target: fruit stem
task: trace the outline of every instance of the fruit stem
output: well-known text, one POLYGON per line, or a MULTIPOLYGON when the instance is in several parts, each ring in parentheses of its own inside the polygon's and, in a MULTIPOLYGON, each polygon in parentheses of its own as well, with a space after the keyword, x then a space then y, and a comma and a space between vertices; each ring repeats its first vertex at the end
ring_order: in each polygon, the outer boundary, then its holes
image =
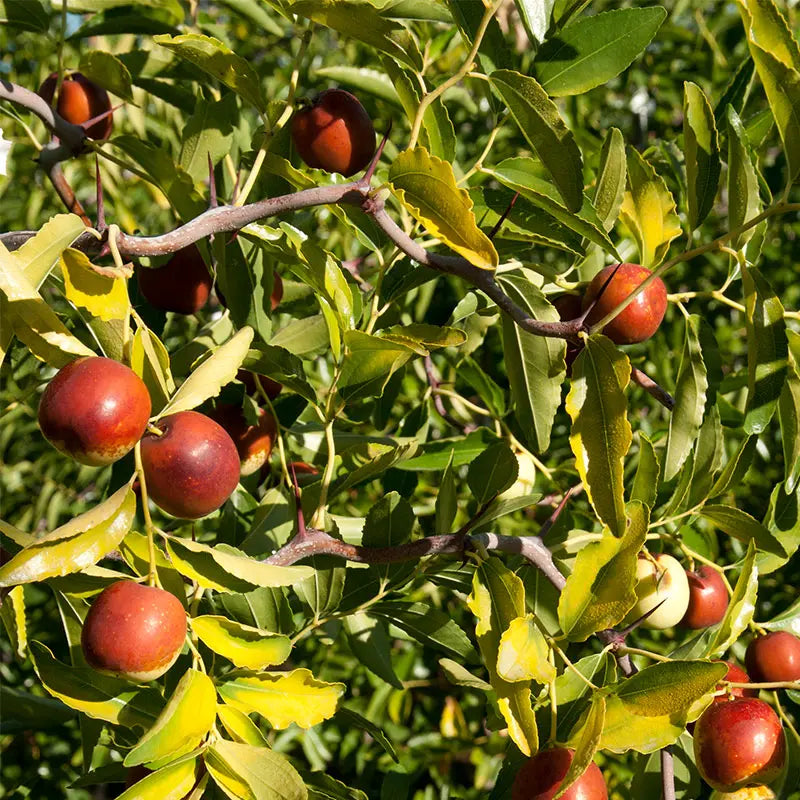
POLYGON ((561 649, 553 638, 549 638, 548 643, 554 652, 556 652, 567 668, 571 671, 593 692, 599 692, 599 688, 595 685, 575 666, 561 649))
POLYGON ((774 697, 776 707, 779 715, 787 727, 793 735, 798 745, 800 745, 800 735, 789 717, 784 710, 777 694, 774 697))
POLYGON ((318 505, 310 524, 311 528, 318 528, 322 526, 323 516, 327 502, 329 488, 333 478, 336 454, 333 427, 334 419, 333 415, 328 414, 328 420, 325 425, 325 436, 327 448, 327 461, 322 479, 318 505))
POLYGON ((655 661, 664 662, 671 662, 670 658, 647 650, 636 648, 632 648, 624 645, 617 649, 620 654, 633 655, 639 655, 655 661))
POLYGON ((787 689, 800 690, 800 681, 780 681, 776 682, 747 683, 733 682, 729 682, 728 687, 735 688, 766 689, 787 689))
POLYGON ((141 440, 135 444, 134 450, 136 473, 139 479, 143 514, 145 522, 145 530, 148 541, 148 553, 149 567, 147 580, 148 586, 160 586, 156 565, 156 557, 153 526, 149 508, 149 504, 146 484, 146 480, 141 457, 141 440))

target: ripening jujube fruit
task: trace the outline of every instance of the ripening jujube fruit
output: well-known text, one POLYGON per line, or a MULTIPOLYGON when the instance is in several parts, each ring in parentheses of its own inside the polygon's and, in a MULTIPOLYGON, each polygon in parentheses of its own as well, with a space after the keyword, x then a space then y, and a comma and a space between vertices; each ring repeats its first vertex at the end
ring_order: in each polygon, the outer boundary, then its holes
POLYGON ((277 434, 277 430, 274 417, 264 409, 258 409, 258 422, 254 425, 248 425, 241 406, 230 404, 219 404, 210 416, 224 428, 233 441, 237 449, 241 463, 241 475, 250 475, 262 467, 270 457, 277 434))
MULTIPOLYGON (((727 702, 733 699, 745 697, 757 697, 759 693, 758 690, 741 687, 725 687, 722 682, 716 686, 717 690, 724 688, 726 689, 724 694, 716 695, 713 699, 713 703, 727 702)), ((723 682, 732 683, 750 683, 751 679, 743 669, 731 661, 716 660, 712 663, 723 663, 727 665, 728 669, 723 679, 723 682)), ((686 729, 692 734, 695 728, 696 722, 689 722, 686 729)))
POLYGON ((209 417, 194 411, 183 411, 163 418, 155 425, 163 434, 148 433, 141 441, 141 456, 148 495, 163 510, 176 517, 188 519, 196 519, 207 515, 218 508, 227 500, 238 484, 240 469, 239 454, 229 434, 216 422, 209 417))
POLYGON ((719 623, 724 617, 729 603, 729 595, 724 582, 718 571, 707 565, 703 565, 696 571, 687 571, 687 577, 689 584, 689 605, 686 613, 680 623, 682 627, 693 629, 703 629, 719 623))
POLYGON ((675 558, 666 554, 659 554, 652 559, 640 555, 637 564, 637 583, 636 587, 637 603, 627 616, 626 621, 631 622, 657 606, 660 606, 642 623, 643 627, 654 629, 663 629, 675 626, 683 617, 689 604, 689 585, 685 570, 675 558))
POLYGON ((139 289, 144 298, 157 309, 184 314, 193 314, 200 310, 207 302, 212 285, 212 278, 206 266, 200 251, 194 243, 179 250, 161 267, 151 268, 138 267, 136 271, 139 289))
POLYGON ((347 178, 365 168, 374 154, 376 146, 374 126, 364 107, 354 95, 341 89, 333 89, 322 92, 312 105, 295 113, 291 130, 293 142, 300 156, 309 167, 340 173, 347 178))
MULTIPOLYGON (((96 84, 78 72, 73 72, 62 81, 56 106, 56 110, 61 117, 72 124, 80 125, 112 109, 111 102, 106 90, 96 84)), ((107 116, 86 128, 86 134, 89 138, 100 140, 108 138, 113 127, 112 114, 107 116)), ((38 93, 48 104, 52 104, 57 82, 57 73, 51 73, 42 84, 38 93)))
MULTIPOLYGON (((656 278, 617 316, 603 328, 603 334, 618 344, 631 344, 645 341, 655 333, 663 319, 667 306, 667 289, 661 278, 656 278)), ((588 286, 583 302, 584 310, 597 297, 606 281, 613 276, 585 321, 590 325, 598 322, 616 307, 651 274, 650 270, 637 264, 623 263, 606 267, 595 276, 588 286)))
MULTIPOLYGON (((512 789, 512 800, 553 800, 573 760, 574 750, 561 747, 556 747, 541 751, 527 761, 517 773, 512 789)), ((591 763, 578 779, 561 796, 561 800, 608 800, 607 788, 601 772, 595 763, 591 763)))
POLYGON ((154 680, 164 674, 172 665, 182 649, 187 629, 186 616, 183 606, 175 596, 163 589, 126 580, 112 584, 101 592, 93 602, 86 616, 81 636, 82 652, 88 664, 96 670, 138 682, 154 680))
POLYGON ((712 703, 703 713, 697 722, 693 737, 695 761, 702 777, 714 789, 730 792, 752 784, 769 784, 780 776, 786 757, 786 742, 779 717, 768 704, 756 698, 738 698, 728 702, 712 703))
POLYGON ((775 793, 770 787, 763 785, 744 788, 730 793, 714 790, 708 800, 776 800, 777 797, 775 793))
POLYGON ((121 458, 131 450, 144 433, 151 411, 151 399, 143 380, 126 365, 105 357, 82 357, 71 362, 62 368, 46 387, 39 404, 38 419, 43 435, 56 449, 82 463, 93 466, 107 465, 121 458))
POLYGON ((800 639, 786 631, 776 631, 753 639, 746 650, 745 663, 754 681, 759 682, 779 682, 800 681, 800 639))

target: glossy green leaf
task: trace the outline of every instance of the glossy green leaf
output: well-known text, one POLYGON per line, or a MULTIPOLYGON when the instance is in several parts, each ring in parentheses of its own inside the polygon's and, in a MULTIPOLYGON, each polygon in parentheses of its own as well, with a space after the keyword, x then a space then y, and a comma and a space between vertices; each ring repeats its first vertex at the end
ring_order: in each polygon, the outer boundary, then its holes
POLYGON ((243 363, 243 368, 254 373, 268 377, 312 402, 316 402, 318 396, 307 381, 302 360, 285 348, 269 344, 256 343, 249 351, 243 363))
POLYGON ((573 758, 554 798, 562 796, 574 782, 578 780, 592 762, 595 753, 601 741, 605 718, 606 706, 606 698, 598 694, 593 696, 587 713, 570 737, 570 742, 574 747, 574 753, 573 758))
POLYGON ((459 663, 447 658, 441 658, 438 663, 447 679, 454 685, 467 687, 481 691, 488 692, 492 691, 492 686, 459 663))
POLYGON ((617 679, 617 671, 616 662, 611 654, 607 652, 591 654, 573 663, 576 670, 566 669, 556 678, 555 691, 559 707, 556 735, 559 741, 567 741, 573 732, 578 733, 583 729, 587 714, 591 713, 590 704, 601 695, 593 691, 587 681, 599 686, 614 683, 617 679))
POLYGON ((165 704, 158 690, 137 687, 127 681, 102 675, 89 667, 71 667, 56 659, 46 646, 33 640, 30 644, 30 652, 38 676, 45 690, 68 706, 92 718, 132 728, 136 726, 148 729, 154 724, 165 704))
POLYGON ((758 569, 756 565, 756 549, 755 542, 751 540, 748 546, 747 554, 741 564, 741 569, 724 617, 720 624, 716 629, 713 638, 708 647, 706 655, 713 657, 718 657, 725 653, 741 636, 752 622, 758 590, 758 569))
POLYGON ((216 691, 212 681, 205 673, 190 669, 185 672, 157 720, 127 755, 123 761, 126 766, 148 764, 156 768, 187 754, 197 747, 211 730, 216 717, 216 691))
POLYGON ((316 70, 315 75, 332 81, 339 85, 350 86, 362 93, 371 95, 399 107, 403 106, 397 89, 389 76, 378 70, 366 67, 343 65, 334 66, 326 66, 316 70))
POLYGON ((0 24, 4 24, 17 29, 29 31, 40 34, 47 33, 50 25, 50 8, 43 5, 42 0, 0 0, 0 24))
POLYGON ((735 507, 722 505, 705 505, 699 513, 727 534, 743 542, 748 543, 752 540, 757 548, 763 551, 781 556, 785 555, 784 549, 780 543, 767 529, 764 525, 745 512, 735 507))
POLYGON ((500 637, 496 670, 499 677, 508 682, 531 681, 547 685, 556 678, 556 670, 549 660, 550 649, 532 614, 513 619, 500 637))
POLYGON ((544 89, 552 96, 574 95, 586 92, 609 81, 628 67, 648 45, 666 17, 665 8, 654 7, 620 9, 583 17, 548 39, 536 55, 535 66, 536 74, 544 89))
POLYGON ((312 727, 329 718, 335 713, 338 702, 345 690, 344 684, 318 681, 308 669, 296 669, 289 672, 273 673, 263 672, 234 677, 223 682, 218 687, 219 693, 225 702, 246 713, 257 712, 267 720, 273 728, 284 729, 293 724, 305 729, 312 727))
POLYGON ((785 483, 787 493, 794 491, 800 479, 800 375, 795 365, 791 364, 788 369, 787 379, 781 392, 778 405, 778 416, 780 424, 784 459, 785 483))
POLYGON ((261 747, 219 739, 204 754, 205 765, 214 781, 227 795, 235 800, 307 800, 308 793, 301 777, 285 757, 266 747, 261 747))
POLYGON ((684 145, 687 187, 688 215, 690 228, 694 230, 707 216, 713 206, 719 183, 721 168, 718 136, 711 106, 703 90, 694 83, 686 81, 684 85, 684 145))
POLYGON ((604 230, 608 232, 612 229, 618 217, 626 188, 627 166, 624 139, 619 129, 611 128, 604 140, 600 155, 600 159, 594 197, 594 206, 604 230))
POLYGON ((291 642, 287 637, 257 628, 241 624, 222 616, 204 615, 191 620, 191 627, 200 640, 214 652, 230 660, 234 665, 251 669, 258 669, 281 664, 287 659, 291 650, 291 642))
POLYGON ((566 401, 566 408, 572 420, 570 443, 576 458, 576 466, 592 503, 598 515, 610 528, 613 535, 622 536, 626 527, 623 491, 623 461, 632 441, 631 427, 627 417, 627 401, 624 391, 630 379, 630 361, 606 337, 598 334, 589 338, 573 365, 571 388, 566 401))
POLYGON ((138 781, 118 796, 117 800, 184 800, 197 782, 199 762, 196 758, 182 760, 164 767, 138 781))
POLYGON ((583 192, 582 157, 573 135, 564 123, 556 106, 539 83, 533 78, 508 70, 499 70, 490 74, 490 83, 502 98, 527 141, 551 174, 567 209, 572 212, 580 211, 583 202, 583 192))
POLYGON ((544 42, 550 25, 555 0, 515 0, 516 7, 523 25, 531 42, 537 44, 544 42))
POLYGON ((397 689, 402 689, 402 683, 396 675, 392 659, 392 643, 388 635, 384 622, 368 615, 366 612, 360 611, 345 617, 342 621, 351 650, 358 661, 379 677, 397 689))
POLYGON ((800 638, 800 598, 798 598, 790 607, 767 622, 760 622, 759 626, 771 631, 787 631, 800 638))
POLYGON ((238 112, 235 94, 228 94, 218 101, 207 101, 201 98, 197 101, 194 112, 187 120, 182 132, 181 148, 177 163, 196 181, 208 180, 208 157, 215 166, 230 151, 234 137, 233 121, 238 112))
POLYGON ((482 505, 495 496, 500 494, 510 487, 517 479, 519 468, 516 456, 507 443, 502 441, 491 446, 473 460, 470 464, 467 476, 467 481, 471 491, 478 503, 482 505))
POLYGON ((714 477, 720 469, 724 447, 724 436, 718 407, 714 404, 708 410, 699 432, 692 459, 692 474, 687 499, 688 507, 694 507, 699 506, 707 500, 714 481, 714 477))
POLYGON ((709 498, 717 498, 737 486, 752 463, 757 443, 757 436, 751 435, 744 440, 733 454, 716 480, 709 493, 709 498))
POLYGON ((639 431, 639 459, 633 485, 631 491, 631 500, 637 500, 645 504, 648 508, 652 509, 656 500, 661 468, 657 453, 650 439, 644 434, 639 431))
POLYGON ((94 316, 104 321, 126 319, 130 308, 126 280, 121 277, 114 277, 100 274, 93 269, 88 257, 78 250, 67 248, 61 255, 59 263, 65 284, 65 295, 70 302, 85 309, 94 316))
POLYGON ((458 498, 452 461, 452 452, 451 458, 442 475, 435 502, 435 533, 439 535, 450 533, 458 509, 457 502, 458 498))
POLYGON ((560 627, 571 641, 584 641, 595 632, 612 627, 621 621, 636 603, 636 570, 638 554, 644 544, 649 520, 649 509, 638 501, 628 503, 628 522, 623 536, 619 538, 605 532, 601 541, 587 543, 578 553, 573 568, 559 597, 558 616, 560 627))
POLYGON ((686 319, 684 344, 676 383, 675 406, 670 417, 669 435, 664 460, 664 478, 667 482, 675 476, 694 446, 702 423, 707 397, 708 375, 704 360, 699 334, 699 330, 702 320, 698 315, 692 315, 686 319))
POLYGON ((756 555, 756 563, 760 576, 774 572, 784 565, 789 559, 800 547, 800 494, 796 491, 787 493, 785 489, 785 483, 780 483, 773 488, 764 522, 768 529, 782 545, 786 555, 776 555, 762 552, 756 555))
POLYGON ((259 111, 263 113, 266 109, 258 75, 250 63, 236 54, 218 39, 198 33, 191 33, 177 36, 161 35, 153 37, 155 43, 170 50, 181 58, 198 67, 212 77, 222 82, 259 111))
POLYGON ((381 337, 400 342, 420 349, 422 355, 427 355, 427 351, 449 347, 457 347, 463 344, 467 338, 466 334, 457 328, 420 323, 405 325, 398 325, 387 328, 380 332, 381 337))
POLYGON ((224 344, 220 346, 199 366, 191 374, 183 383, 164 408, 159 416, 193 409, 205 401, 218 395, 222 387, 235 379, 237 372, 248 353, 253 336, 253 330, 245 326, 224 344))
POLYGON ((150 330, 144 327, 139 327, 134 335, 130 351, 130 364, 132 369, 142 378, 150 394, 153 412, 157 413, 164 407, 175 390, 175 385, 170 368, 170 358, 169 353, 161 340, 150 330))
MULTIPOLYGON (((118 547, 121 556, 136 575, 146 579, 150 571, 150 550, 147 535, 131 530, 125 537, 118 547)), ((186 590, 183 578, 166 556, 162 548, 156 544, 155 549, 155 562, 158 580, 160 586, 173 594, 187 604, 185 597, 186 590)))
POLYGON ((103 503, 27 546, 0 568, 0 587, 39 581, 80 571, 94 564, 117 547, 130 529, 136 509, 136 497, 128 483, 103 503))
POLYGON ((294 586, 294 590, 298 597, 307 605, 314 616, 318 618, 336 611, 342 599, 346 573, 346 568, 339 566, 332 566, 322 558, 312 558, 309 563, 314 569, 313 574, 294 586))
POLYGON ((399 759, 394 747, 389 739, 382 729, 365 717, 350 708, 340 707, 336 715, 337 720, 344 722, 347 726, 356 728, 365 731, 375 742, 379 744, 390 757, 397 763, 399 759))
POLYGON ((402 367, 414 354, 414 350, 406 344, 353 330, 347 330, 344 337, 347 354, 344 362, 338 388, 340 393, 346 402, 370 396, 381 396, 392 374, 402 367))
POLYGON ((388 177, 393 189, 405 207, 427 230, 432 236, 438 238, 477 267, 490 270, 494 269, 498 263, 497 253, 491 241, 478 227, 472 209, 472 202, 466 190, 457 186, 451 164, 432 156, 422 147, 401 152, 391 164, 388 177))
POLYGON ((673 197, 664 180, 646 160, 634 149, 629 146, 627 161, 627 188, 620 211, 623 221, 633 234, 638 246, 641 265, 651 269, 661 263, 666 255, 671 241, 682 232, 673 197))
POLYGON ((85 50, 81 55, 78 69, 84 76, 98 84, 113 94, 129 102, 133 102, 130 72, 120 59, 107 52, 96 50, 85 50))
POLYGON ((473 588, 467 602, 470 609, 477 618, 476 633, 482 658, 489 674, 491 684, 495 691, 500 712, 507 723, 509 737, 525 755, 530 756, 538 750, 538 733, 531 705, 532 700, 530 682, 525 680, 509 683, 499 675, 497 669, 501 638, 504 632, 515 619, 525 616, 525 593, 522 581, 497 558, 489 558, 478 566, 473 577, 473 588))
MULTIPOLYGON (((516 415, 526 443, 536 452, 547 451, 556 413, 561 404, 561 388, 566 372, 565 358, 566 348, 565 340, 540 336, 524 331, 505 314, 502 319, 502 337, 504 358, 516 415)), ((559 321, 558 313, 539 290, 522 274, 506 273, 498 280, 508 296, 534 318, 543 321, 559 321)))

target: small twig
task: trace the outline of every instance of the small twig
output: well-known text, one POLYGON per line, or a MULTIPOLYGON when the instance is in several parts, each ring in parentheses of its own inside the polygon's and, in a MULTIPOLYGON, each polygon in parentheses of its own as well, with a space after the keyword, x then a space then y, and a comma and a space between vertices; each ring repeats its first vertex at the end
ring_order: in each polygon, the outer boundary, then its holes
POLYGON ((676 800, 675 785, 674 762, 671 749, 668 745, 660 751, 661 772, 662 778, 663 800, 676 800))
POLYGON ((491 231, 488 235, 488 239, 493 239, 499 231, 502 225, 507 218, 516 202, 520 196, 520 192, 518 190, 509 202, 507 207, 491 231))
POLYGON ((675 401, 672 395, 670 394, 657 383, 638 368, 631 366, 631 380, 642 388, 670 411, 674 408, 675 401))

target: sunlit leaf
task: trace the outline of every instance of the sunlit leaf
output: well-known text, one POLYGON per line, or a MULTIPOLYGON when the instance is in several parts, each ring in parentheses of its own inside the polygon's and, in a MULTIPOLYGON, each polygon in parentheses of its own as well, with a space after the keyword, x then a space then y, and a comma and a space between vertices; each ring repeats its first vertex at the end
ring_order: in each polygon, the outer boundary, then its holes
POLYGON ((528 681, 535 681, 542 684, 549 684, 556 676, 555 668, 548 659, 550 651, 544 636, 538 627, 532 614, 513 619, 501 636, 499 644, 497 663, 497 674, 504 680, 509 682, 528 681))
POLYGON ((257 669, 284 663, 290 652, 292 644, 287 637, 242 624, 221 616, 202 615, 191 619, 191 627, 200 640, 216 653, 228 659, 238 667, 257 669))
POLYGON ((61 255, 60 264, 65 283, 65 292, 67 299, 104 321, 125 319, 129 312, 130 306, 125 278, 100 275, 94 270, 86 254, 68 247, 61 255))

